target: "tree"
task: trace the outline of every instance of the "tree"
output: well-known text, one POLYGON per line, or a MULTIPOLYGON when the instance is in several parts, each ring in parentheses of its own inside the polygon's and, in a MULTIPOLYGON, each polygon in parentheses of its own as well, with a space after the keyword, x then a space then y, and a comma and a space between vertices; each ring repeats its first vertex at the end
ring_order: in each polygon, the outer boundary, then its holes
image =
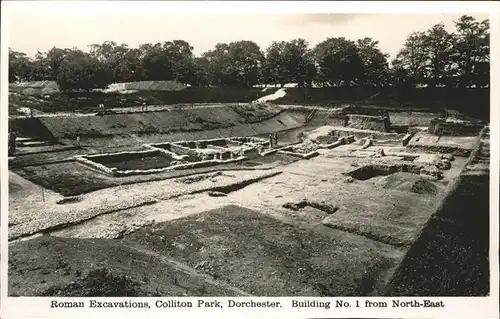
POLYGON ((297 83, 300 87, 313 84, 312 83, 316 74, 316 70, 313 57, 308 47, 308 43, 303 39, 297 39, 287 42, 283 41, 279 42, 275 41, 266 49, 266 56, 263 73, 267 83, 276 84, 280 84, 282 88, 286 83, 297 83))
POLYGON ((311 85, 316 73, 313 57, 308 48, 308 42, 300 38, 285 43, 283 55, 284 65, 288 79, 288 83, 297 83, 300 88, 307 85, 311 85))
POLYGON ((402 65, 400 60, 392 60, 392 67, 388 71, 388 83, 392 84, 395 87, 401 88, 414 86, 415 84, 409 70, 402 65))
POLYGON ((427 63, 425 69, 425 78, 427 79, 427 83, 432 87, 440 84, 444 84, 451 74, 451 70, 452 64, 450 59, 453 47, 453 36, 445 30, 443 24, 437 24, 427 31, 423 37, 423 45, 426 53, 427 63))
POLYGON ((142 80, 142 72, 140 67, 141 61, 140 57, 141 53, 139 49, 130 49, 123 53, 120 58, 120 62, 115 66, 113 72, 113 76, 114 82, 129 82, 138 81, 142 80))
POLYGON ((37 81, 50 80, 54 80, 49 61, 47 58, 47 54, 39 51, 38 50, 35 56, 35 59, 33 60, 31 72, 31 79, 37 81))
POLYGON ((489 85, 490 54, 489 49, 489 21, 476 21, 473 17, 465 15, 455 22, 456 32, 450 34, 441 23, 424 32, 414 32, 408 36, 389 69, 387 55, 380 50, 378 41, 368 37, 353 41, 340 37, 327 39, 310 50, 307 41, 300 39, 273 42, 264 53, 254 41, 237 41, 229 43, 220 43, 200 57, 195 57, 192 46, 184 40, 175 40, 158 43, 145 43, 136 48, 130 48, 125 44, 119 44, 113 41, 90 45, 90 53, 85 53, 77 49, 67 49, 54 47, 47 52, 38 52, 32 59, 23 53, 9 49, 9 81, 57 80, 63 89, 92 89, 114 82, 175 80, 195 86, 230 86, 251 87, 257 84, 279 84, 296 83, 299 87, 310 86, 314 83, 325 86, 358 85, 381 87, 390 84, 401 87, 412 86, 425 83, 432 87, 440 85, 468 87, 481 87, 489 85))
POLYGON ((208 61, 208 75, 209 81, 212 86, 227 86, 236 85, 236 80, 233 78, 231 62, 231 58, 229 52, 229 45, 225 43, 218 43, 213 50, 204 53, 202 56, 204 58, 208 61))
POLYGON ((102 62, 92 55, 79 50, 71 50, 61 62, 56 80, 61 90, 65 91, 70 90, 84 90, 88 91, 92 89, 101 88, 105 88, 110 84, 109 77, 105 76, 106 69, 102 62))
POLYGON ((29 59, 25 53, 14 51, 9 47, 9 82, 24 81, 31 80, 32 61, 29 59))
POLYGON ((314 60, 314 56, 311 50, 308 50, 304 55, 302 59, 299 67, 299 71, 296 80, 299 87, 312 87, 317 75, 317 71, 316 66, 314 60))
POLYGON ((139 62, 134 60, 134 54, 129 55, 129 47, 125 44, 118 45, 115 41, 106 41, 102 44, 96 44, 90 45, 90 55, 99 61, 105 70, 105 74, 108 78, 108 81, 116 83, 123 82, 127 82, 132 78, 135 73, 137 65, 133 62, 139 62), (131 61, 133 65, 129 65, 131 61))
POLYGON ((362 74, 360 80, 361 84, 373 86, 383 86, 387 84, 388 80, 388 55, 381 52, 381 51, 378 47, 379 42, 374 40, 371 38, 364 38, 358 40, 356 44, 358 48, 359 55, 361 59, 362 67, 362 74))
POLYGON ((314 49, 315 60, 318 66, 318 81, 331 86, 335 86, 344 85, 349 86, 360 78, 362 74, 362 61, 357 47, 355 42, 348 40, 343 37, 338 38, 330 38, 318 44, 314 49))
POLYGON ((490 40, 489 25, 489 20, 485 20, 481 22, 477 22, 473 17, 465 15, 455 22, 457 33, 454 37, 454 46, 451 58, 454 64, 454 70, 456 75, 459 79, 459 84, 462 88, 487 82, 489 85, 489 67, 490 53, 489 44, 490 40))
POLYGON ((194 80, 193 72, 194 70, 194 55, 192 51, 193 47, 187 42, 182 40, 176 40, 172 41, 166 42, 162 45, 165 53, 165 57, 170 63, 172 70, 172 78, 180 82, 185 83, 191 84, 194 80))
POLYGON ((210 82, 209 73, 209 63, 208 59, 201 57, 199 57, 194 59, 193 64, 193 79, 192 83, 190 83, 192 86, 201 87, 209 86, 210 82))
POLYGON ((228 51, 231 63, 232 63, 233 67, 231 74, 236 77, 236 86, 251 87, 260 82, 260 78, 261 68, 264 61, 264 56, 259 47, 254 41, 238 41, 229 43, 228 51))
POLYGON ((195 81, 193 73, 195 68, 194 61, 193 47, 188 42, 181 40, 176 40, 172 41, 167 41, 163 43, 158 43, 154 45, 150 44, 142 44, 134 56, 140 60, 139 68, 142 75, 145 80, 176 80, 181 82, 190 84, 195 81))
POLYGON ((217 44, 214 49, 203 54, 203 57, 206 58, 209 64, 208 70, 210 83, 215 86, 233 86, 250 87, 261 82, 261 71, 264 61, 264 55, 257 44, 251 41, 238 41, 227 44, 223 43, 217 44))
POLYGON ((286 43, 285 41, 274 41, 267 49, 265 59, 263 66, 262 74, 263 80, 265 84, 279 84, 283 87, 286 83, 290 82, 287 70, 284 59, 284 55, 286 43))
POLYGON ((142 58, 140 67, 141 67, 143 74, 145 80, 152 81, 170 80, 174 79, 174 77, 172 65, 172 61, 169 60, 161 44, 154 46, 146 52, 143 58, 142 58))
POLYGON ((54 47, 48 51, 43 58, 47 61, 43 64, 47 65, 48 69, 49 77, 50 80, 54 80, 56 79, 59 72, 59 69, 62 62, 65 57, 71 50, 67 49, 63 49, 54 47))
POLYGON ((413 32, 406 40, 403 47, 397 55, 395 60, 393 62, 396 68, 405 70, 414 86, 423 82, 427 65, 427 54, 425 46, 426 37, 424 32, 413 32))

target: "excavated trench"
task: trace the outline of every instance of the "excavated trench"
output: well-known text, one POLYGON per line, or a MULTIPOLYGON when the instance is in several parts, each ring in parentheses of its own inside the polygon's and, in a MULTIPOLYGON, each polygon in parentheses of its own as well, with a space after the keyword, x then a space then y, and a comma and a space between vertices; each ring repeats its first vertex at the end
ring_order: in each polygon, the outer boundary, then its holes
POLYGON ((422 166, 409 164, 397 164, 391 165, 373 164, 360 167, 352 171, 345 173, 347 175, 355 179, 359 180, 364 181, 380 176, 385 176, 393 174, 398 172, 402 172, 416 174, 420 174, 422 166))
MULTIPOLYGON (((361 227, 355 231, 353 227, 340 225, 321 227, 309 225, 310 231, 291 223, 284 223, 266 213, 251 211, 243 207, 223 206, 225 208, 142 227, 128 235, 123 241, 100 241, 100 247, 118 245, 122 251, 111 250, 112 259, 130 261, 127 245, 134 245, 160 258, 165 258, 189 270, 184 278, 195 281, 204 271, 203 280, 215 286, 227 285, 234 290, 273 295, 292 295, 296 293, 316 295, 369 295, 383 290, 406 251, 398 240, 361 227), (345 273, 345 267, 352 268, 354 275, 345 273), (296 285, 296 291, 289 283, 296 285)), ((267 138, 270 133, 279 132, 279 146, 301 142, 305 131, 319 127, 328 112, 316 112, 308 119, 308 112, 281 111, 274 116, 249 112, 238 113, 230 108, 211 108, 209 118, 200 122, 204 111, 198 110, 187 116, 197 119, 197 123, 187 123, 182 111, 164 113, 173 117, 166 119, 157 113, 144 116, 138 114, 108 115, 119 119, 120 123, 109 126, 107 115, 83 121, 92 129, 85 128, 77 121, 68 120, 58 125, 54 119, 47 120, 47 127, 56 129, 53 135, 57 138, 73 137, 86 130, 91 135, 112 129, 114 136, 141 136, 148 142, 180 141, 237 136, 254 136, 267 138), (151 136, 134 131, 134 123, 140 123, 142 127, 161 127, 152 132, 157 135, 153 141, 146 140, 151 136), (265 119, 258 123, 242 116, 265 119)), ((397 190, 433 196, 438 192, 433 184, 420 177, 422 165, 402 161, 402 163, 368 164, 342 173, 357 181, 367 181, 382 177, 381 186, 388 191, 397 190)), ((375 115, 369 116, 358 115, 350 117, 350 123, 338 118, 341 124, 335 135, 350 135, 353 129, 364 137, 370 137, 371 132, 360 132, 367 129, 380 129, 379 134, 391 139, 407 132, 410 125, 396 125, 388 129, 387 121, 375 115)), ((329 200, 301 200, 291 197, 277 209, 297 211, 313 208, 331 217, 343 212, 329 200)), ((282 174, 277 172, 263 177, 254 177, 217 187, 202 188, 189 192, 189 195, 211 192, 210 196, 229 197, 255 183, 282 174)), ((211 179, 222 176, 220 172, 210 174, 185 176, 175 181, 182 187, 199 183, 212 183, 211 179)), ((69 294, 74 287, 63 283, 56 287, 47 288, 37 284, 39 295, 56 294, 61 290, 69 294)), ((183 293, 189 295, 206 287, 194 281, 183 293)), ((116 263, 108 267, 120 275, 131 271, 116 263)), ((155 200, 144 204, 142 208, 164 210, 155 200)), ((166 295, 176 295, 180 290, 169 290, 173 283, 162 283, 166 295)), ((272 209, 262 203, 265 194, 256 194, 259 209, 272 209)), ((140 265, 144 270, 161 264, 154 260, 140 265)), ((80 203, 76 197, 60 200, 57 204, 80 203)), ((44 259, 38 253, 30 257, 34 264, 44 259)), ((45 232, 59 229, 72 223, 47 228, 45 232)), ((38 240, 43 246, 58 238, 38 240)), ((84 263, 93 265, 91 257, 83 256, 84 263)), ((22 259, 20 248, 16 247, 16 259, 22 259)), ((87 250, 93 242, 79 242, 87 250)), ((302 181, 296 186, 304 188, 309 181, 302 181)), ((139 294, 150 295, 151 291, 145 289, 139 294)), ((290 190, 292 196, 298 196, 296 190, 290 190)), ((224 202, 225 198, 209 200, 224 202)), ((222 292, 216 289, 210 295, 222 292)), ((86 222, 97 220, 94 216, 86 222)), ((16 272, 15 266, 9 271, 16 272)), ((182 205, 172 209, 182 209, 182 205)), ((32 241, 35 248, 38 242, 32 241)), ((108 144, 114 143, 112 137, 108 144)))

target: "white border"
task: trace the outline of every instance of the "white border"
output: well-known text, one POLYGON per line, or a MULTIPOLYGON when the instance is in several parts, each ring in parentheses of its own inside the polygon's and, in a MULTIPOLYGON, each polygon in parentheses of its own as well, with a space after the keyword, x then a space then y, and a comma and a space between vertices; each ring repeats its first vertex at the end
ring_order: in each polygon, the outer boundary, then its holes
MULTIPOLYGON (((7 298, 7 243, 8 175, 7 162, 8 82, 7 71, 9 15, 13 2, 3 2, 1 12, 2 56, 1 65, 0 141, 1 203, 1 286, 1 318, 86 318, 120 316, 133 318, 140 317, 168 318, 191 317, 215 318, 254 317, 318 318, 322 317, 407 318, 498 318, 498 285, 499 277, 498 268, 499 258, 498 254, 499 168, 499 114, 498 110, 500 98, 500 49, 498 41, 500 37, 500 5, 495 2, 469 2, 465 1, 451 2, 394 2, 350 2, 346 1, 336 2, 319 1, 299 2, 229 2, 225 1, 213 2, 136 2, 126 7, 120 7, 116 1, 100 1, 99 6, 113 7, 114 10, 145 13, 152 10, 167 9, 173 13, 188 13, 205 14, 209 13, 272 14, 325 13, 489 13, 491 26, 491 132, 490 231, 491 235, 490 256, 491 265, 490 274, 492 287, 490 297, 457 298, 327 298, 331 300, 373 300, 420 300, 424 299, 443 300, 446 304, 446 308, 387 308, 332 308, 328 310, 319 308, 299 309, 245 309, 233 310, 226 308, 222 310, 206 308, 180 309, 153 309, 148 311, 132 310, 119 310, 69 309, 54 311, 47 306, 52 298, 7 298)), ((267 300, 279 300, 283 303, 290 302, 291 298, 263 298, 267 300)), ((149 299, 154 303, 155 298, 137 298, 143 300, 149 299)), ((223 302, 230 298, 217 298, 223 302)), ((47 1, 47 6, 55 4, 47 1)), ((122 301, 127 298, 117 298, 122 301)))
POLYGON ((3 311, 3 304, 7 295, 7 263, 8 254, 7 250, 8 242, 7 236, 8 228, 8 154, 7 150, 8 130, 7 131, 8 123, 8 62, 9 24, 4 21, 8 19, 5 7, 2 2, 1 19, 1 25, 0 29, 1 33, 0 42, 1 40, 0 65, 0 130, 0 207, 0 248, 1 252, 0 259, 0 318, 4 318, 3 311))

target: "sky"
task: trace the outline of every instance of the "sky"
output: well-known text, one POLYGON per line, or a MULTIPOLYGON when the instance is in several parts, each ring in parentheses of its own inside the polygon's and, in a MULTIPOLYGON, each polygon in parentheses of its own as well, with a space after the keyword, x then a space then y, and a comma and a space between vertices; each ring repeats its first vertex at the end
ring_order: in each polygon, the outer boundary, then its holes
MULTIPOLYGON (((109 40, 135 47, 143 43, 154 43, 180 39, 187 41, 194 47, 194 54, 199 55, 213 48, 217 43, 244 40, 251 40, 260 45, 263 50, 274 41, 302 38, 308 41, 311 47, 329 37, 344 37, 354 40, 365 37, 371 37, 379 41, 379 48, 393 58, 401 48, 407 36, 414 31, 424 31, 441 21, 449 31, 454 31, 454 22, 463 14, 468 14, 479 20, 487 19, 488 15, 471 13, 368 14, 355 13, 337 14, 231 14, 199 13, 193 14, 181 13, 174 14, 159 2, 132 6, 133 2, 121 1, 119 5, 104 5, 98 1, 83 1, 68 3, 39 1, 35 2, 9 1, 8 26, 9 47, 32 56, 39 50, 45 52, 54 46, 68 48, 78 47, 83 50, 88 50, 88 45, 100 43, 109 40)), ((191 2, 195 7, 197 2, 191 2)))

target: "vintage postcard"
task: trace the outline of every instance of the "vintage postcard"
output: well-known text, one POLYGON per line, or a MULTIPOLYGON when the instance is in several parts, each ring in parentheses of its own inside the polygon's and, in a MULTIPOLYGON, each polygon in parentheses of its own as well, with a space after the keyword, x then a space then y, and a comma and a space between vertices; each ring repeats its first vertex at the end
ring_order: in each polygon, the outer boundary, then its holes
POLYGON ((1 126, 1 318, 74 318, 118 317, 143 318, 498 318, 498 202, 499 4, 486 2, 284 2, 11 1, 2 3, 1 126))

